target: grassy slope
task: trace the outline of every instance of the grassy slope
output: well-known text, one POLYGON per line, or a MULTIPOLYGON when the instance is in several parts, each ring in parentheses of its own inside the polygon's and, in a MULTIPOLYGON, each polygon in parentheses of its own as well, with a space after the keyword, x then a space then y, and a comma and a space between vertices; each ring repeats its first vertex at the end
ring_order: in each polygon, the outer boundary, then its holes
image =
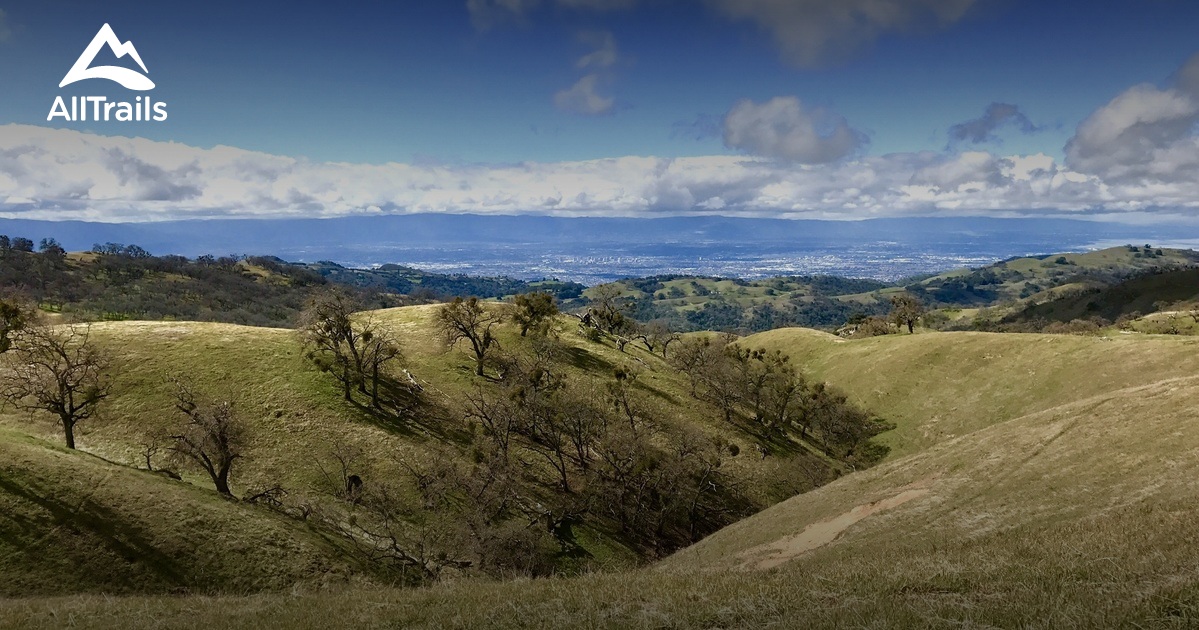
POLYGON ((886 336, 848 341, 820 332, 801 329, 781 329, 745 338, 743 343, 753 347, 778 348, 792 355, 814 376, 846 391, 852 398, 898 424, 898 428, 881 439, 893 447, 892 458, 917 451, 944 440, 1040 410, 1109 391, 1199 373, 1199 340, 1125 334, 1102 337, 1055 335, 974 333, 966 332, 886 336))
POLYGON ((155 623, 194 628, 214 619, 238 626, 320 627, 331 623, 374 628, 401 622, 417 626, 565 627, 810 625, 815 626, 985 626, 1080 627, 1146 625, 1186 627, 1199 623, 1199 509, 1193 498, 1199 489, 1199 434, 1191 411, 1199 393, 1194 339, 1137 337, 1111 340, 1035 335, 930 334, 839 343, 810 331, 778 331, 772 342, 805 353, 816 370, 863 398, 890 401, 893 416, 920 436, 919 415, 929 399, 949 408, 935 424, 952 423, 958 436, 908 441, 908 455, 792 499, 722 531, 667 560, 659 569, 577 579, 491 584, 466 583, 419 590, 314 595, 309 599, 271 597, 187 600, 144 598, 116 602, 84 598, 0 603, 0 618, 23 625, 48 627, 69 615, 83 615, 100 628, 155 623), (759 547, 788 540, 806 527, 916 488, 925 493, 904 504, 856 522, 835 540, 768 571, 744 570, 764 558, 759 547), (860 375, 851 371, 854 364, 871 366, 860 375), (881 374, 900 380, 892 386, 881 374))
POLYGON ((69 451, 13 431, 0 430, 0 576, 0 597, 76 592, 137 593, 204 592, 249 592, 290 587, 295 584, 326 584, 346 582, 353 572, 353 564, 344 558, 345 550, 303 525, 266 509, 220 499, 214 493, 144 471, 119 466, 89 454, 69 451))
MULTIPOLYGON (((140 445, 148 434, 178 421, 166 376, 183 370, 200 390, 235 397, 237 409, 249 424, 247 458, 235 464, 232 486, 238 496, 279 483, 297 498, 322 489, 325 480, 317 461, 331 465, 328 455, 338 443, 361 447, 379 475, 398 474, 397 461, 427 458, 433 447, 449 443, 465 444, 471 438, 453 407, 480 382, 473 374, 471 361, 463 349, 446 351, 432 324, 435 305, 375 311, 375 316, 401 338, 411 371, 424 386, 430 405, 416 418, 389 421, 341 399, 339 387, 305 360, 295 331, 192 322, 107 322, 93 325, 93 337, 120 357, 115 392, 101 419, 81 425, 80 448, 97 456, 126 465, 145 467, 140 445)), ((797 491, 775 471, 783 461, 754 457, 751 439, 720 422, 711 411, 690 401, 686 377, 640 347, 629 346, 625 355, 612 346, 588 342, 578 336, 575 320, 565 316, 556 323, 573 361, 567 378, 610 378, 615 366, 631 366, 639 372, 638 385, 663 418, 699 424, 707 432, 738 443, 742 456, 730 459, 723 470, 740 480, 760 502, 776 502, 797 491)), ((601 565, 624 566, 637 562, 635 554, 600 532, 584 531, 580 539, 601 565)), ((58 428, 50 420, 0 410, 0 428, 32 435, 48 443, 62 443, 58 428)), ((210 495, 211 483, 201 470, 182 470, 192 492, 210 495)), ((523 342, 509 326, 500 333, 504 347, 516 348, 523 342)), ((176 518, 157 521, 165 529, 176 518)), ((63 592, 79 590, 71 586, 59 588, 63 592)))
POLYGON ((50 627, 74 614, 95 627, 159 626, 200 627, 217 619, 226 627, 486 627, 898 627, 1191 627, 1199 621, 1199 507, 1192 499, 1199 487, 1199 433, 1189 426, 1190 404, 1199 393, 1199 378, 1185 378, 1092 398, 995 426, 845 479, 770 509, 675 555, 659 569, 567 580, 452 584, 429 589, 235 599, 138 599, 115 601, 85 597, 0 603, 0 618, 27 627, 50 627), (930 493, 857 523, 837 540, 770 571, 742 570, 745 550, 780 539, 865 502, 887 498, 916 482, 930 493))
POLYGON ((1186 269, 1138 277, 1112 286, 1099 287, 1077 291, 1059 291, 1059 297, 1028 306, 1010 316, 1008 320, 1026 320, 1040 318, 1052 321, 1070 321, 1074 319, 1100 316, 1110 320, 1136 312, 1149 313, 1158 310, 1158 303, 1171 304, 1184 301, 1192 301, 1199 298, 1199 269, 1186 269))
MULTIPOLYGON (((118 322, 95 324, 94 335, 122 358, 116 392, 102 419, 85 428, 80 445, 112 460, 136 465, 141 463, 138 443, 147 431, 175 422, 170 389, 163 376, 184 370, 200 390, 232 394, 251 428, 250 451, 243 472, 234 475, 235 490, 278 481, 287 486, 312 486, 320 473, 310 463, 338 443, 356 444, 387 459, 421 453, 429 444, 469 440, 453 408, 479 382, 465 349, 446 350, 431 320, 437 306, 419 306, 375 311, 374 315, 400 338, 411 371, 424 387, 430 406, 416 419, 384 421, 358 404, 345 403, 333 379, 317 371, 306 360, 294 331, 191 322, 118 322)), ((575 320, 566 316, 557 321, 557 329, 570 350, 569 378, 609 378, 618 365, 638 370, 638 386, 665 417, 698 424, 737 443, 744 453, 752 451, 749 440, 717 420, 711 410, 691 404, 686 377, 637 344, 630 344, 625 354, 610 345, 587 342, 578 335, 575 320)), ((524 342, 509 325, 499 334, 502 346, 515 349, 524 342)), ((746 472, 768 466, 748 457, 735 459, 731 466, 746 472)), ((38 424, 39 435, 52 440, 57 434, 54 425, 38 424)), ((25 426, 25 417, 9 416, 0 421, 25 426)), ((205 477, 193 474, 186 478, 205 486, 205 477)))

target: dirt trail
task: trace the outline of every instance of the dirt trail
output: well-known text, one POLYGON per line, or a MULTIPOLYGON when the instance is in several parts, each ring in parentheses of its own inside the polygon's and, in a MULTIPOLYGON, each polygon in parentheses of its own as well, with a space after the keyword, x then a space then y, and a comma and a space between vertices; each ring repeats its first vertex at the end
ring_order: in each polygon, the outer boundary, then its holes
POLYGON ((929 493, 928 488, 911 488, 891 497, 871 503, 860 505, 834 518, 808 525, 799 533, 771 543, 752 548, 738 555, 743 561, 741 568, 758 569, 770 569, 785 563, 803 554, 830 543, 852 525, 874 514, 891 509, 929 493))

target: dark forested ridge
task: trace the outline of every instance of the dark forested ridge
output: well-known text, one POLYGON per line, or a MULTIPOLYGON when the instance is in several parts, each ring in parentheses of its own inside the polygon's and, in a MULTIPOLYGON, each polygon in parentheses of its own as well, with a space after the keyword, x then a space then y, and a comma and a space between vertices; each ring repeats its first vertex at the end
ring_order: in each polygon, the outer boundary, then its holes
POLYGON ((376 270, 351 269, 329 262, 309 264, 292 263, 273 257, 204 255, 193 259, 174 255, 155 256, 138 245, 97 244, 88 252, 68 253, 53 239, 34 240, 0 235, 0 291, 15 293, 39 304, 44 310, 89 320, 174 319, 266 326, 291 326, 314 291, 329 283, 354 287, 365 305, 380 308, 466 295, 494 298, 535 290, 547 291, 564 300, 581 294, 582 285, 551 280, 531 282, 503 277, 489 278, 430 273, 391 264, 376 270))
MULTIPOLYGON (((1068 287, 1070 295, 1099 291, 1134 278, 1193 268, 1199 261, 1194 251, 1131 245, 1089 252, 1013 258, 978 268, 902 280, 896 283, 831 276, 792 276, 752 280, 681 275, 663 275, 628 279, 588 289, 582 284, 551 279, 532 281, 510 278, 435 273, 393 264, 361 270, 332 262, 294 263, 266 256, 157 256, 136 245, 103 244, 81 253, 67 253, 55 240, 0 236, 0 291, 19 293, 49 311, 91 320, 178 319, 270 326, 290 326, 315 289, 331 283, 352 288, 366 307, 378 308, 439 301, 458 296, 502 299, 524 293, 546 292, 558 300, 563 310, 581 313, 594 306, 600 287, 629 319, 645 324, 655 323, 675 331, 719 330, 748 333, 795 326, 833 330, 847 322, 889 313, 893 294, 907 291, 929 308, 1000 307, 1019 310, 1004 321, 1060 320, 1064 312, 1076 317, 1124 313, 1118 306, 1089 306, 1093 298, 1071 307, 1044 305, 1068 287)), ((1153 312, 1152 304, 1139 304, 1130 311, 1153 312)), ((1168 275, 1148 282, 1159 284, 1180 276, 1168 275)))

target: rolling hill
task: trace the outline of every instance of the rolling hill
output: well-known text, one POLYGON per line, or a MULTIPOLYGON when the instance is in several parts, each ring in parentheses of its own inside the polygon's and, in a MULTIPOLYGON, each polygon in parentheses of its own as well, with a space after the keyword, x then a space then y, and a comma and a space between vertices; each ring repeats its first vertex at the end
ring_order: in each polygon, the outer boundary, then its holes
MULTIPOLYGON (((20 538, 0 538, 0 556, 12 558, 9 575, 31 575, 10 583, 7 595, 41 595, 107 591, 102 571, 94 581, 36 577, 54 570, 26 566, 38 546, 37 532, 77 518, 73 512, 40 506, 38 496, 61 496, 63 501, 96 501, 95 515, 82 514, 99 559, 114 545, 98 523, 111 513, 112 527, 143 532, 144 543, 127 560, 134 568, 126 581, 112 578, 113 591, 152 593, 193 586, 199 592, 242 593, 353 578, 380 585, 412 578, 384 570, 350 548, 340 517, 297 521, 283 515, 321 515, 337 509, 339 455, 355 452, 351 473, 362 477, 367 488, 392 487, 397 503, 414 507, 406 532, 453 526, 425 523, 418 490, 432 476, 447 485, 459 469, 470 475, 480 472, 485 427, 469 413, 480 396, 506 396, 497 376, 477 377, 464 350, 446 348, 434 321, 439 305, 425 305, 364 313, 399 339, 405 354, 403 371, 422 387, 418 404, 409 408, 373 409, 362 396, 346 402, 336 381, 309 362, 297 331, 214 323, 125 321, 93 323, 91 338, 118 357, 112 396, 100 419, 80 425, 79 444, 86 454, 56 452, 61 430, 47 418, 0 409, 0 448, 21 449, 27 456, 6 462, 5 477, 39 479, 37 497, 14 489, 7 497, 19 513, 40 514, 37 526, 20 538), (231 402, 245 424, 244 458, 235 462, 233 492, 242 498, 276 486, 285 490, 279 510, 218 499, 206 475, 196 467, 181 468, 183 483, 145 471, 148 459, 155 468, 174 467, 161 437, 179 423, 170 377, 182 376, 197 390, 231 402), (286 525, 303 531, 293 548, 260 559, 264 566, 234 580, 235 567, 206 570, 204 579, 169 580, 140 589, 145 554, 189 566, 191 553, 233 559, 253 536, 275 536, 286 525), (214 522, 210 537, 194 536, 189 527, 207 527, 201 513, 208 504, 239 525, 231 531, 214 522), (93 500, 70 484, 72 479, 112 478, 99 486, 104 494, 93 500), (294 567, 297 555, 317 563, 311 577, 294 567), (115 507, 126 489, 145 501, 115 507), (194 540, 196 546, 179 549, 172 540, 194 540), (43 462, 54 463, 53 474, 43 479, 43 462)), ((693 534, 664 531, 654 537, 621 528, 621 518, 595 507, 572 515, 572 550, 551 555, 557 571, 569 572, 637 566, 686 540, 838 476, 845 467, 812 447, 798 443, 770 458, 756 456, 761 444, 777 451, 782 442, 724 422, 717 410, 690 398, 687 375, 638 345, 619 351, 612 343, 585 339, 576 319, 562 315, 552 323, 559 341, 535 341, 506 323, 497 334, 501 345, 519 363, 545 344, 560 357, 546 367, 582 393, 591 392, 607 406, 615 374, 625 374, 631 408, 647 442, 634 460, 638 469, 672 474, 673 448, 716 458, 702 486, 719 490, 694 500, 713 513, 690 518, 693 534)), ((554 473, 537 443, 513 452, 513 496, 543 511, 574 509, 571 497, 594 502, 591 494, 553 492, 554 473)), ((583 470, 571 472, 573 485, 593 483, 583 470)), ((64 563, 74 552, 64 549, 64 563)))
MULTIPOLYGON (((732 330, 749 334, 782 327, 806 327, 833 330, 855 315, 881 315, 889 312, 891 296, 902 291, 911 292, 932 308, 993 308, 979 323, 1026 321, 1038 318, 1060 321, 1106 313, 1118 316, 1123 308, 1129 312, 1151 303, 1156 292, 1168 297, 1185 290, 1164 291, 1163 287, 1198 263, 1199 257, 1194 251, 1130 245, 1086 252, 1013 258, 974 269, 962 269, 891 283, 824 276, 783 277, 757 280, 669 276, 622 280, 605 286, 616 290, 634 318, 643 322, 662 320, 679 330, 732 330), (1136 280, 1135 284, 1120 290, 1119 284, 1136 280), (1068 296, 1079 304, 1058 301, 1068 296), (1098 299, 1098 307, 1087 306, 1098 299), (1090 294, 1105 292, 1098 298, 1090 294)), ((582 297, 594 299, 601 287, 591 287, 582 297)), ((585 299, 569 305, 586 306, 585 299)))
POLYGON ((1198 530, 1199 434, 1192 413, 1199 391, 1199 341, 1182 337, 1116 335, 1109 338, 1024 334, 938 333, 843 341, 816 331, 782 330, 744 339, 741 344, 788 349, 812 371, 897 422, 890 460, 786 501, 716 533, 651 568, 575 578, 508 582, 452 582, 424 589, 314 592, 297 597, 264 594, 241 598, 36 599, 0 602, 0 618, 27 627, 50 627, 57 618, 86 616, 97 627, 155 624, 197 628, 216 619, 232 627, 320 627, 329 625, 437 627, 627 627, 631 626, 732 627, 799 624, 810 627, 1011 626, 1082 627, 1141 625, 1187 627, 1199 620, 1198 530))
POLYGON ((1055 322, 1068 322, 1076 319, 1099 318, 1110 321, 1152 313, 1180 302, 1193 302, 1199 298, 1199 269, 1190 268, 1175 270, 1154 270, 1115 284, 1085 283, 1071 287, 1062 287, 1041 299, 1032 302, 999 320, 999 324, 1040 321, 1055 322))

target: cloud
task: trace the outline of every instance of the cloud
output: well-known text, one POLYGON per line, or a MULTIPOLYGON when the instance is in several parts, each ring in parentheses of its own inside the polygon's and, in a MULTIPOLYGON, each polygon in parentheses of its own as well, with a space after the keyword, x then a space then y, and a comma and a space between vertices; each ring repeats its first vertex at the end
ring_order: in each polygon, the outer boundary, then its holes
POLYGON ((12 33, 7 14, 3 9, 0 9, 0 43, 6 42, 11 37, 12 33))
POLYGON ((576 68, 581 69, 599 68, 601 69, 608 68, 616 64, 619 58, 614 36, 609 32, 601 31, 599 32, 584 32, 579 35, 579 40, 593 47, 593 51, 580 58, 576 63, 576 68))
POLYGON ((846 58, 885 34, 931 27, 944 27, 960 21, 977 0, 706 0, 716 11, 736 20, 750 21, 771 35, 785 60, 802 67, 814 67, 846 58))
POLYGON ((867 142, 864 134, 851 128, 843 117, 821 109, 807 109, 796 97, 776 97, 761 104, 745 99, 736 103, 724 117, 723 135, 726 146, 755 155, 806 164, 820 164, 838 161, 855 152, 867 142))
POLYGON ((553 98, 554 105, 564 111, 586 115, 601 115, 611 113, 615 103, 614 98, 602 95, 597 91, 600 81, 610 81, 612 77, 611 69, 620 59, 615 40, 611 32, 601 31, 587 31, 579 34, 578 39, 593 50, 576 60, 575 67, 581 70, 591 70, 570 87, 556 92, 553 98))
POLYGON ((600 95, 597 91, 597 84, 599 80, 599 75, 592 73, 581 78, 573 85, 554 94, 553 101, 555 106, 564 111, 587 115, 603 115, 611 112, 615 102, 613 98, 600 95))
POLYGON ((1193 56, 1172 76, 1169 84, 1163 88, 1146 83, 1131 87, 1094 112, 1080 124, 1065 148, 1066 163, 1072 168, 1081 172, 1097 175, 1110 182, 1145 182, 1172 183, 1184 178, 1199 179, 1199 138, 1196 134, 1196 127, 1199 123, 1199 54, 1193 56))
POLYGON ((1070 169, 1046 155, 1002 156, 980 151, 954 155, 930 152, 868 156, 816 165, 802 165, 762 158, 727 155, 679 158, 627 157, 570 162, 502 164, 378 164, 324 163, 221 146, 205 149, 179 144, 22 125, 0 126, 0 217, 61 220, 136 221, 223 217, 331 217, 366 214, 422 212, 575 216, 657 216, 687 214, 797 218, 858 218, 914 215, 1123 213, 1145 211, 1199 211, 1199 178, 1180 175, 1151 182, 1112 181, 1070 169))
POLYGON ((1034 133, 1040 130, 1016 105, 996 102, 989 105, 981 117, 954 125, 949 129, 950 143, 963 142, 975 144, 1000 141, 996 134, 999 129, 1009 126, 1015 126, 1021 133, 1028 134, 1034 133))

